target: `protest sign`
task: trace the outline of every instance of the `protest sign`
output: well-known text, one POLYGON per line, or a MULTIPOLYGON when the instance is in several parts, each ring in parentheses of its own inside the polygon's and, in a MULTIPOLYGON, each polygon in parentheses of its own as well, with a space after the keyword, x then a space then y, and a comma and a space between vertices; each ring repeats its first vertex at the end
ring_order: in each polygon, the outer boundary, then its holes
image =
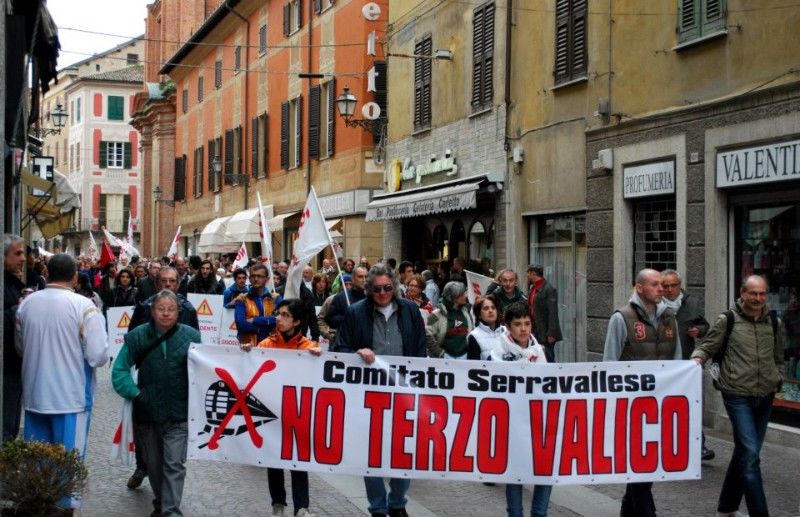
POLYGON ((128 328, 135 306, 124 306, 122 307, 116 307, 108 308, 106 316, 109 356, 114 358, 117 357, 124 343, 124 335, 128 332, 128 328))
POLYGON ((239 342, 238 338, 237 329, 235 322, 235 309, 223 309, 221 323, 219 344, 228 345, 239 346, 239 342))
POLYGON ((188 301, 196 308, 202 342, 208 344, 219 344, 221 331, 221 326, 223 307, 223 295, 211 295, 205 294, 191 293, 187 295, 188 301))
POLYGON ((485 481, 505 483, 590 484, 700 479, 701 425, 701 369, 689 361, 658 361, 545 364, 446 360, 382 356, 370 366, 354 354, 323 353, 319 358, 306 352, 260 349, 244 352, 236 348, 192 345, 189 354, 189 457, 262 466, 355 475, 485 481))

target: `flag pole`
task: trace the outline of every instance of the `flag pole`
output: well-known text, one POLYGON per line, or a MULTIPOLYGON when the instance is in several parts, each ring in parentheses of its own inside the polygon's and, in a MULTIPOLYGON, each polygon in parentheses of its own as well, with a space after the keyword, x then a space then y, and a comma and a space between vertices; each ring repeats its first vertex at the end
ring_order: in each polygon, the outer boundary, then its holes
MULTIPOLYGON (((351 304, 344 282, 343 275, 332 239, 329 232, 326 226, 326 233, 328 240, 330 246, 333 254, 338 272, 341 279, 341 283, 343 291, 344 292, 347 304, 349 307, 351 304)), ((314 200, 316 204, 320 214, 323 214, 317 198, 315 190, 313 186, 311 186, 311 190, 313 194, 314 200)))
MULTIPOLYGON (((259 210, 259 218, 261 230, 262 246, 262 256, 267 249, 267 233, 269 230, 267 223, 264 217, 263 207, 260 192, 257 192, 257 198, 259 210)), ((271 243, 270 243, 266 266, 267 268, 269 277, 267 283, 268 288, 274 298, 275 292, 275 287, 273 277, 274 276, 272 268, 272 255, 273 253, 271 243)), ((271 233, 269 238, 271 239, 271 233)))

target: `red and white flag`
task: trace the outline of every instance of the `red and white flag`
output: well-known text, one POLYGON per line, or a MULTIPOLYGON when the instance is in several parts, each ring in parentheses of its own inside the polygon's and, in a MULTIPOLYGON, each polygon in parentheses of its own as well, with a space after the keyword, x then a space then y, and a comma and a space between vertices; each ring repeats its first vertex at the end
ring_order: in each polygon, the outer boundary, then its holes
POLYGON ((257 196, 259 212, 259 220, 260 234, 262 241, 262 252, 268 272, 268 280, 266 285, 267 289, 274 294, 275 290, 272 267, 272 256, 271 233, 265 217, 261 199, 260 192, 257 192, 257 196))
POLYGON ((180 241, 181 235, 181 226, 179 226, 177 230, 176 234, 167 253, 167 257, 173 260, 177 258, 178 254, 178 245, 180 241))
POLYGON ((119 247, 122 249, 126 248, 124 242, 116 237, 108 231, 105 227, 101 227, 104 234, 105 239, 108 244, 112 246, 119 247))
POLYGON ((284 296, 286 299, 299 298, 300 287, 302 280, 302 270, 316 254, 331 244, 325 221, 314 190, 312 187, 302 214, 297 239, 294 244, 294 248, 290 265, 288 270, 284 296))
POLYGON ((242 242, 241 246, 237 253, 235 260, 232 265, 233 270, 240 268, 245 268, 249 261, 249 259, 245 243, 242 242))
POLYGON ((124 245, 121 250, 121 254, 126 256, 131 257, 135 255, 140 255, 139 251, 134 247, 133 234, 133 228, 132 219, 129 215, 128 221, 127 234, 126 238, 122 241, 124 245))
POLYGON ((474 304, 478 296, 484 296, 491 285, 494 281, 492 278, 469 271, 465 270, 467 285, 468 300, 470 305, 474 304))
POLYGON ((94 237, 91 231, 89 231, 89 249, 90 259, 97 260, 99 256, 99 249, 96 242, 94 237))

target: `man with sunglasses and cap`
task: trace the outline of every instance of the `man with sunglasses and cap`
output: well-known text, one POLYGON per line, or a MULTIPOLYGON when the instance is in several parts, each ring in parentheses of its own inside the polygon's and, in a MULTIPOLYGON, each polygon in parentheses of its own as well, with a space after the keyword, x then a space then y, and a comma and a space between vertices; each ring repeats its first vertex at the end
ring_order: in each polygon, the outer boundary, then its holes
MULTIPOLYGON (((334 342, 333 351, 356 353, 368 364, 374 363, 378 355, 414 357, 425 357, 426 352, 424 324, 417 305, 413 302, 399 297, 398 280, 394 272, 382 264, 377 264, 369 270, 365 287, 367 298, 350 306, 347 310, 334 342)), ((388 497, 383 477, 364 477, 370 514, 374 517, 406 517, 406 494, 410 485, 410 479, 390 479, 388 497)))

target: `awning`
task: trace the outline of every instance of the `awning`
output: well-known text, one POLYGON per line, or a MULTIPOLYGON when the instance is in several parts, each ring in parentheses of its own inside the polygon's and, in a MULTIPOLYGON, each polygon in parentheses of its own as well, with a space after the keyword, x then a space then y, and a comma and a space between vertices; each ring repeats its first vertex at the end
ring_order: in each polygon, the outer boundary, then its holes
POLYGON ((35 196, 31 194, 26 194, 26 215, 22 225, 24 229, 34 219, 44 238, 52 238, 74 226, 75 210, 81 206, 79 197, 65 176, 58 171, 54 169, 52 182, 41 178, 26 171, 21 172, 21 183, 45 193, 41 196, 35 196))
POLYGON ((330 232, 331 232, 332 228, 338 225, 341 221, 341 219, 327 219, 329 220, 325 220, 326 229, 330 232))
POLYGON ((227 223, 233 216, 227 216, 214 219, 202 230, 198 244, 198 252, 203 253, 213 253, 211 252, 223 253, 236 252, 241 244, 227 239, 225 232, 227 223))
POLYGON ((272 218, 268 221, 268 225, 271 233, 272 232, 282 231, 284 227, 284 220, 299 213, 300 212, 290 212, 290 213, 278 215, 272 218))
POLYGON ((406 218, 446 212, 471 209, 476 207, 476 193, 479 188, 479 182, 473 182, 458 185, 412 193, 399 193, 375 199, 367 205, 365 221, 376 221, 406 218))
POLYGON ((260 234, 259 217, 258 208, 241 211, 231 216, 226 225, 225 237, 230 241, 240 242, 244 241, 249 242, 257 242, 261 241, 260 234))

